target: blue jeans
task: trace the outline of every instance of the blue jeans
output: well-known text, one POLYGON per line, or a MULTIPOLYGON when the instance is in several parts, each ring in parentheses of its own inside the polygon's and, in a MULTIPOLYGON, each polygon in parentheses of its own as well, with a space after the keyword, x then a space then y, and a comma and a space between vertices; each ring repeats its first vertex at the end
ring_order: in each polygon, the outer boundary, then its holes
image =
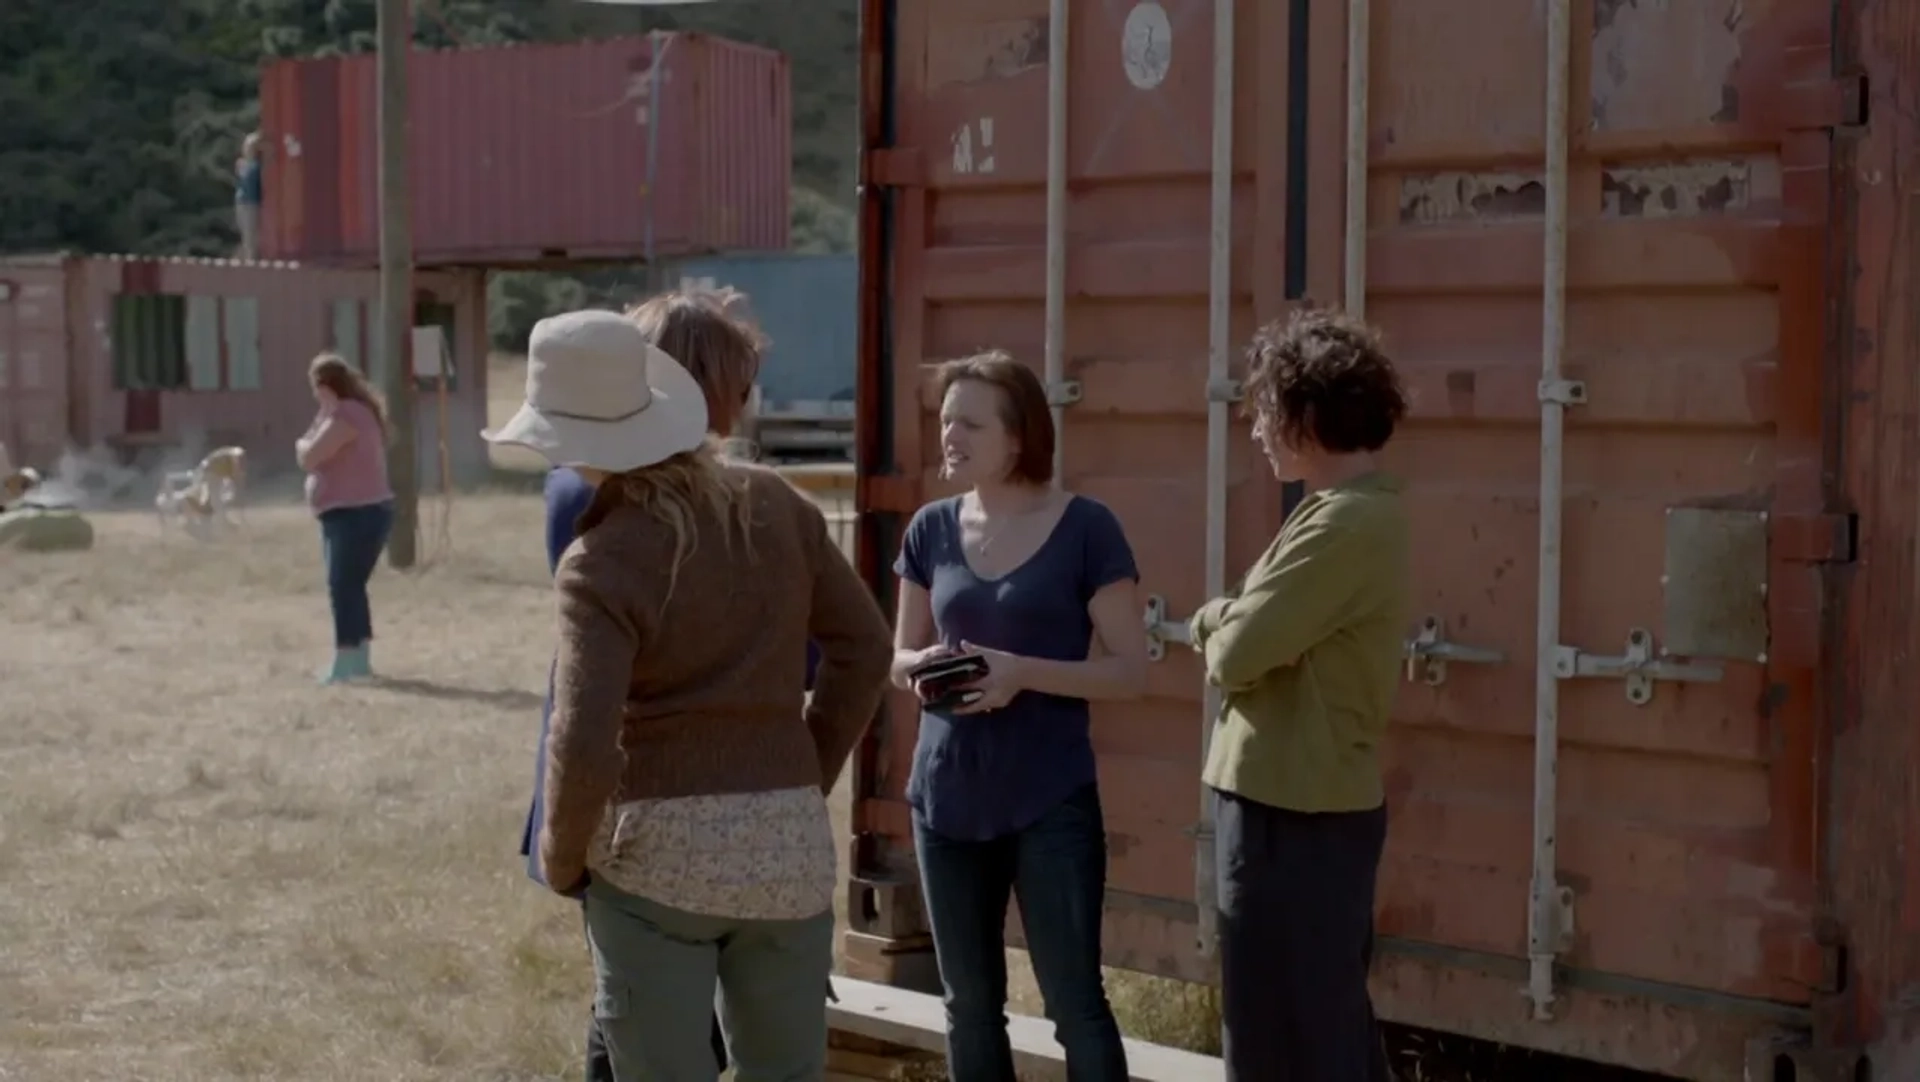
POLYGON ((1101 931, 1107 856, 1103 818, 1097 787, 1090 784, 1016 834, 979 842, 958 841, 937 834, 915 817, 915 834, 924 898, 945 994, 948 1064, 953 1082, 1016 1082, 1006 1025, 1005 917, 1010 894, 1018 903, 1033 967, 1056 1038, 1066 1053, 1068 1082, 1126 1082, 1129 1076, 1120 1034, 1103 987, 1101 967, 1101 931))
POLYGON ((376 504, 332 509, 319 515, 323 546, 322 552, 332 613, 336 648, 360 647, 374 637, 367 586, 388 540, 393 520, 393 503, 387 501, 376 504))

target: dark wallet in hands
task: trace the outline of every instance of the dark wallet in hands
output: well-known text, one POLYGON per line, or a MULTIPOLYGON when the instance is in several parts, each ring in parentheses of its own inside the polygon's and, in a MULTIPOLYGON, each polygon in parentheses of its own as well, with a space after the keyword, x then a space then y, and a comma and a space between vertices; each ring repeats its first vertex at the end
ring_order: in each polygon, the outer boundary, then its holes
POLYGON ((985 693, 963 686, 990 672, 986 659, 978 655, 960 655, 940 658, 912 669, 907 674, 918 690, 926 710, 945 711, 966 705, 980 698, 985 693))

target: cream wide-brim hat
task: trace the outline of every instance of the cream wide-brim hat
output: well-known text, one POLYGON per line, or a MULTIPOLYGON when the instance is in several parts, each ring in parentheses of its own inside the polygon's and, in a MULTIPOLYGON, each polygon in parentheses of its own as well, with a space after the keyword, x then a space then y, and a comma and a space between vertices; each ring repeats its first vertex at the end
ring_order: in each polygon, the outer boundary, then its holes
POLYGON ((578 466, 618 473, 646 467, 702 446, 707 437, 708 414, 702 389, 685 368, 651 343, 639 326, 614 312, 588 309, 541 319, 530 336, 525 403, 503 426, 481 434, 491 443, 528 447, 556 466, 578 466))

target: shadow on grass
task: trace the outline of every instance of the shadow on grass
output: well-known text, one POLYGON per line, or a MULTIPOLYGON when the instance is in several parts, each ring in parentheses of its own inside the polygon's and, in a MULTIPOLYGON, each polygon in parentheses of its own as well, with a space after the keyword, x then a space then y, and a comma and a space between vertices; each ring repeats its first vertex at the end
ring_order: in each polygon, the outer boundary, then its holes
POLYGON ((421 679, 378 677, 365 686, 372 689, 447 701, 468 702, 502 707, 517 710, 532 710, 544 706, 544 696, 520 689, 485 689, 458 687, 421 679))

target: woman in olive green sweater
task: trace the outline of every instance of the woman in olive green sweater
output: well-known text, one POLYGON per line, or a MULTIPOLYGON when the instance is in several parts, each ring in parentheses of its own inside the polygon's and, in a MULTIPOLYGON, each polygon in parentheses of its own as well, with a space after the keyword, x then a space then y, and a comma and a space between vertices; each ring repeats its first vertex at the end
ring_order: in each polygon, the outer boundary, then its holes
POLYGON ((1306 311, 1261 330, 1249 348, 1246 391, 1255 434, 1280 481, 1304 481, 1310 491, 1233 595, 1208 602, 1191 620, 1192 639, 1224 701, 1202 777, 1214 793, 1217 884, 1224 1007, 1224 1054, 1229 1082, 1385 1082, 1390 1078, 1367 990, 1376 874, 1385 841, 1386 817, 1379 753, 1398 683, 1409 590, 1407 515, 1399 483, 1375 463, 1407 409, 1399 379, 1369 326, 1337 312, 1306 311))

